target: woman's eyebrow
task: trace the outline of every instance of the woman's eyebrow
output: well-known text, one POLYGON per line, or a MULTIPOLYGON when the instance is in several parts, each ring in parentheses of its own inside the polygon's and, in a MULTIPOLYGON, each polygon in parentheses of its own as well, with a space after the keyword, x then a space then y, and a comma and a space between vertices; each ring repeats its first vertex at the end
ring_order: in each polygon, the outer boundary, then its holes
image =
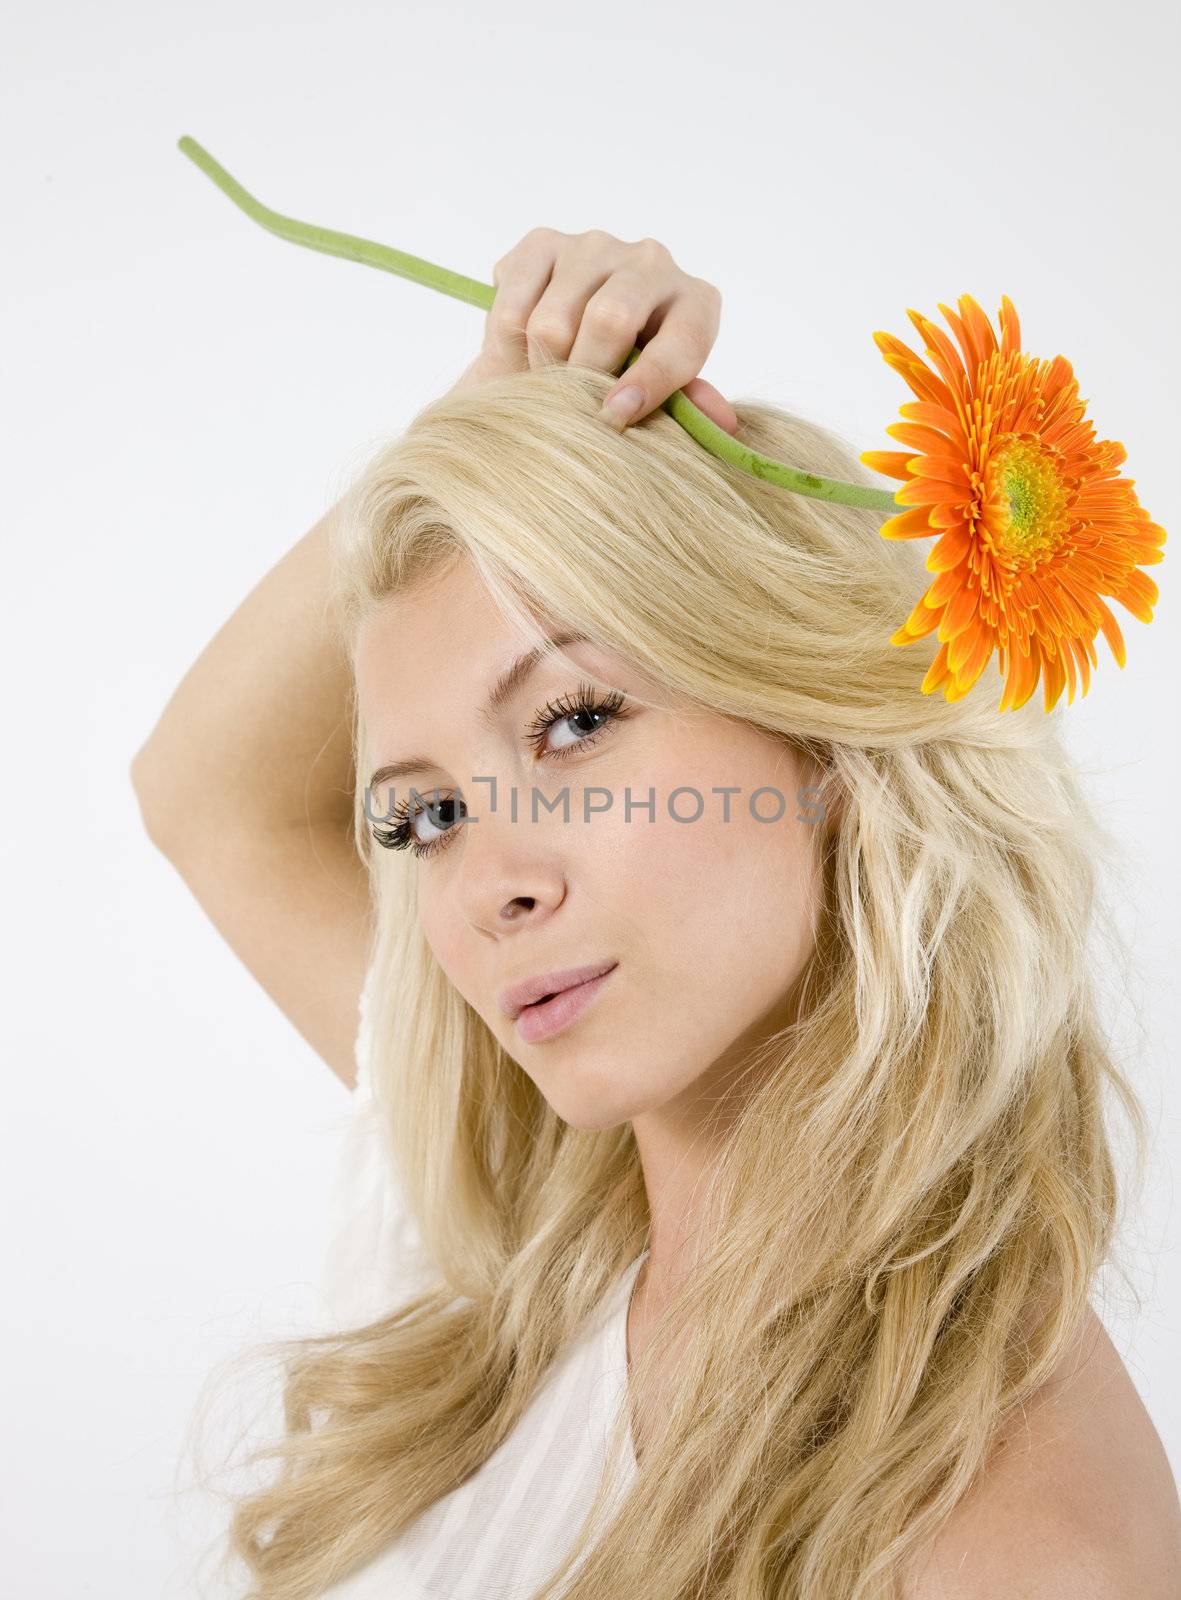
MULTIPOLYGON (((562 632, 548 638, 545 645, 534 648, 518 657, 498 676, 489 693, 480 714, 482 720, 490 724, 504 704, 522 685, 543 657, 574 643, 591 643, 586 635, 573 632, 562 632)), ((431 769, 435 764, 427 756, 414 756, 401 760, 385 764, 376 769, 370 780, 370 787, 431 769)))

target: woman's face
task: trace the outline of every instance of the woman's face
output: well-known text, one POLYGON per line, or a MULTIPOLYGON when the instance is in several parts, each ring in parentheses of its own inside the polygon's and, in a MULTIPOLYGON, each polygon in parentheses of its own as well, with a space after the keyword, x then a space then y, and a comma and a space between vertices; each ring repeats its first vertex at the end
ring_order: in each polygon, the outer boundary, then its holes
POLYGON ((604 1129, 655 1111, 674 1118, 718 1100, 751 1046, 790 1020, 784 998, 813 946, 820 889, 813 848, 816 796, 798 794, 816 773, 782 740, 669 695, 624 656, 581 641, 564 647, 570 658, 596 676, 589 713, 577 710, 585 675, 544 654, 489 716, 483 710, 493 684, 530 645, 496 608, 475 568, 464 555, 450 569, 384 604, 362 629, 354 662, 360 706, 372 749, 382 765, 416 759, 415 771, 374 780, 369 812, 378 829, 393 828, 433 848, 416 862, 421 927, 442 969, 563 1119, 578 1128, 604 1129), (527 1008, 517 1021, 502 1008, 503 991, 549 972, 610 965, 609 976, 546 1007, 527 1008), (660 702, 659 710, 636 705, 632 693, 660 702))

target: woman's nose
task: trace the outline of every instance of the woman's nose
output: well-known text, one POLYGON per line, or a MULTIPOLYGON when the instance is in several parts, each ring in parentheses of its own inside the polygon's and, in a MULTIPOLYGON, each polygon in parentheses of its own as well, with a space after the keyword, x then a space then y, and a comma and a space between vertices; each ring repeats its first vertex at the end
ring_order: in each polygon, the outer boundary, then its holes
POLYGON ((506 806, 493 813, 486 807, 464 825, 468 835, 464 841, 457 890, 464 913, 471 924, 495 936, 551 913, 560 905, 566 893, 566 880, 555 832, 521 815, 514 819, 506 806))

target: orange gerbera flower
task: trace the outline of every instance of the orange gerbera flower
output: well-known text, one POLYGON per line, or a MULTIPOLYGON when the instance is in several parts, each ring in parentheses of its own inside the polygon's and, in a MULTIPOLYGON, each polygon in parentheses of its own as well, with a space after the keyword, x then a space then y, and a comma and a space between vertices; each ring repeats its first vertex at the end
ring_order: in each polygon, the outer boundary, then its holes
POLYGON ((1019 708, 1043 680, 1045 710, 1049 713, 1065 688, 1072 703, 1078 669, 1085 696, 1097 658, 1093 641, 1100 628, 1121 669, 1126 649, 1115 617, 1100 596, 1109 595, 1141 621, 1149 622, 1160 591, 1140 567, 1161 562, 1166 534, 1137 502, 1132 481, 1116 474, 1127 453, 1120 442, 1095 439, 1070 363, 1061 355, 1048 362, 1021 352, 1018 316, 1007 296, 1001 296, 999 343, 986 315, 970 295, 958 299, 959 315, 939 304, 960 348, 932 321, 911 309, 907 313, 926 343, 930 366, 888 332, 872 335, 888 364, 900 373, 918 399, 899 407, 904 420, 885 430, 910 448, 902 452, 868 451, 859 458, 873 469, 905 481, 894 499, 910 509, 881 526, 885 538, 908 539, 940 534, 925 563, 938 576, 890 642, 905 646, 937 629, 941 645, 920 687, 925 694, 941 688, 948 702, 964 697, 996 650, 1006 682, 999 710, 1019 708))

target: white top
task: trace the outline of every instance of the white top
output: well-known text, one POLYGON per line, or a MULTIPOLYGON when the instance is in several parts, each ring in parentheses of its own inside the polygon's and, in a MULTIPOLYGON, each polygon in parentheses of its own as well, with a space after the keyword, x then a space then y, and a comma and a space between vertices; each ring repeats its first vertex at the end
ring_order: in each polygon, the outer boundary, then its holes
MULTIPOLYGON (((560 1563, 589 1509, 606 1463, 606 1439, 624 1398, 627 1383, 626 1316, 632 1286, 646 1251, 629 1266, 580 1341, 553 1370, 513 1432, 469 1479, 426 1511, 370 1564, 326 1591, 323 1600, 528 1600, 560 1563)), ((356 1049, 358 1080, 346 1118, 331 1199, 333 1225, 322 1285, 341 1327, 370 1320, 437 1279, 403 1203, 375 1122, 366 1037, 368 979, 362 996, 356 1049)), ((620 1495, 626 1491, 637 1469, 629 1430, 620 1495)))

